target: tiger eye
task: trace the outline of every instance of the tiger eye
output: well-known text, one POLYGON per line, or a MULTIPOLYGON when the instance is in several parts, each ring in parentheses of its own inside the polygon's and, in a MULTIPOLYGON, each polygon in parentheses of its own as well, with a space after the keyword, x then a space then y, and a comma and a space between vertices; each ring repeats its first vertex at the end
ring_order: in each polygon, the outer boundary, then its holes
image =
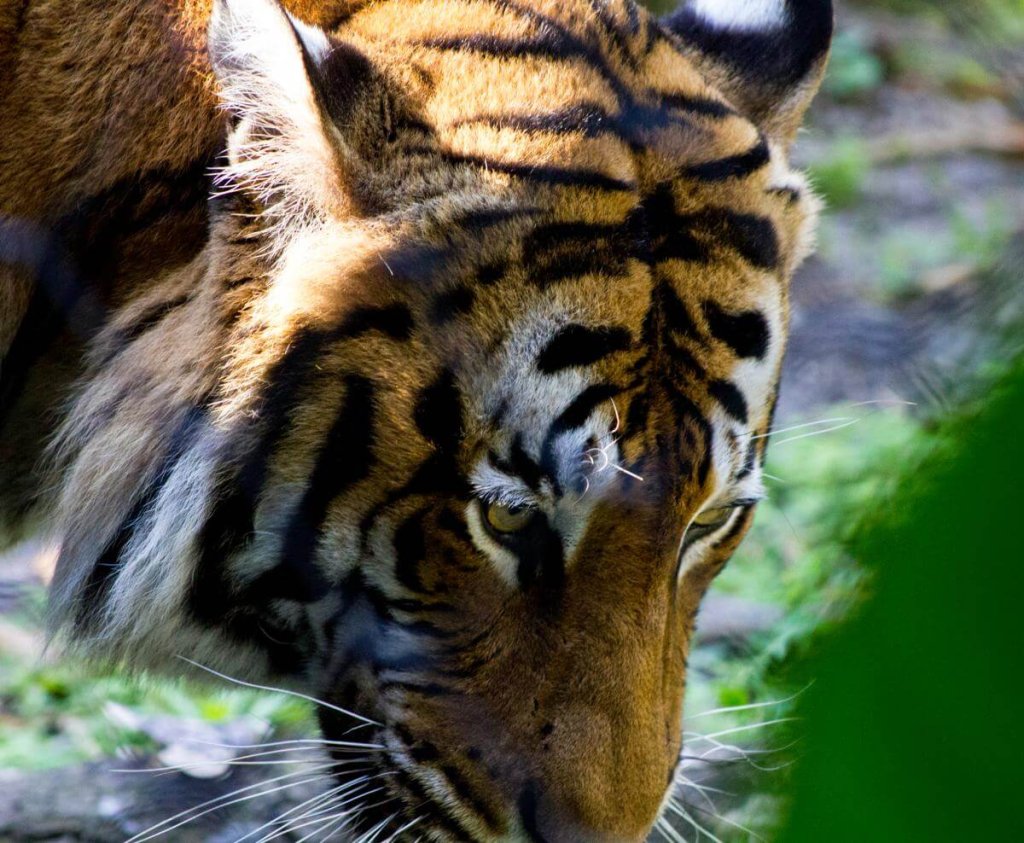
POLYGON ((533 514, 532 510, 526 507, 512 506, 496 503, 487 505, 486 519, 489 526, 498 533, 513 533, 525 528, 532 518, 533 514))

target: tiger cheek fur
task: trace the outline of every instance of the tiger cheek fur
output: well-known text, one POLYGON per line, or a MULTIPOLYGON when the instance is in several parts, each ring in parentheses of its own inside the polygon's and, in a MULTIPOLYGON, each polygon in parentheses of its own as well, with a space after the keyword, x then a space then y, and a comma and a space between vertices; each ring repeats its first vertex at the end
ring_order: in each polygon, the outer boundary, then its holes
MULTIPOLYGON (((57 498, 47 510, 62 547, 51 598, 54 629, 78 651, 133 666, 181 669, 179 655, 242 678, 291 683, 329 703, 319 711, 327 738, 366 743, 363 756, 338 748, 342 778, 353 763, 381 778, 383 794, 357 823, 435 840, 640 841, 657 819, 679 757, 686 655, 700 598, 742 538, 754 514, 786 337, 788 279, 810 249, 816 201, 786 155, 824 69, 833 21, 828 0, 698 0, 661 22, 627 0, 408 0, 285 3, 294 18, 273 0, 216 0, 208 33, 210 63, 197 62, 205 91, 215 82, 227 119, 196 98, 192 123, 227 124, 217 186, 205 206, 209 236, 142 283, 122 270, 53 443, 57 498)), ((3 370, 2 446, 45 391, 8 356, 3 370)), ((0 336, 17 352, 27 281, 21 261, 18 295, 0 301, 0 336)), ((193 33, 207 6, 181 2, 179 14, 193 33)))

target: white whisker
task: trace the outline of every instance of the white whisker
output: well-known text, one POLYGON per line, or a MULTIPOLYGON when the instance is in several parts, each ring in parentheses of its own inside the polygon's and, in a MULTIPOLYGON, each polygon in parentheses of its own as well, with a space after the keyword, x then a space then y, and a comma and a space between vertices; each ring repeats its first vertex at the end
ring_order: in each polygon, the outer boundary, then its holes
MULTIPOLYGON (((294 782, 289 782, 275 787, 218 804, 186 817, 175 824, 157 831, 155 829, 171 820, 167 820, 130 838, 126 843, 142 843, 156 838, 194 821, 200 817, 232 805, 258 798, 293 787, 317 782, 322 780, 323 776, 314 776, 314 777, 294 782)), ((176 816, 192 813, 195 809, 190 809, 176 816)))
POLYGON ((755 730, 761 728, 766 728, 775 725, 797 721, 801 718, 795 717, 783 717, 765 721, 761 721, 757 723, 734 727, 705 735, 694 732, 685 732, 684 730, 684 746, 687 742, 685 735, 689 735, 692 740, 698 739, 709 740, 737 733, 755 730))
POLYGON ((224 680, 247 688, 283 694, 304 700, 361 721, 366 724, 382 727, 384 725, 377 721, 367 718, 345 709, 331 704, 306 694, 288 689, 271 687, 234 678, 180 655, 176 657, 199 669, 224 680))
POLYGON ((792 695, 783 699, 732 706, 721 707, 704 711, 694 715, 689 716, 685 718, 687 722, 704 717, 727 713, 733 713, 753 710, 782 705, 791 702, 799 697, 807 691, 813 683, 809 683, 805 688, 803 688, 792 695))
MULTIPOLYGON (((285 818, 298 812, 302 811, 304 816, 306 811, 314 809, 324 801, 331 798, 346 785, 342 785, 331 789, 323 794, 317 794, 307 799, 242 836, 234 843, 242 843, 246 840, 273 826, 281 825, 285 818)), ((291 821, 284 824, 283 830, 287 828, 291 821)))

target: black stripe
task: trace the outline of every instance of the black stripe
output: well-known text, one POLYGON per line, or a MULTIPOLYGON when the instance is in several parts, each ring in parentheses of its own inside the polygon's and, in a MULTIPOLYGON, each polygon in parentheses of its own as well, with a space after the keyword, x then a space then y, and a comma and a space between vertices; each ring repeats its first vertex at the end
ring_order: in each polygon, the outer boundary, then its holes
POLYGON ((484 156, 444 152, 442 157, 452 165, 467 164, 491 171, 502 173, 546 185, 577 187, 614 192, 627 192, 636 190, 636 183, 615 178, 601 172, 584 168, 566 168, 549 165, 541 165, 524 162, 506 162, 484 156))
POLYGON ((673 388, 668 393, 674 411, 678 419, 678 427, 682 432, 685 449, 682 455, 688 460, 699 453, 700 458, 696 466, 697 483, 703 486, 710 472, 714 432, 710 424, 698 406, 678 388, 673 388))
POLYGON ((643 239, 643 247, 651 263, 669 260, 678 260, 694 262, 706 262, 710 256, 710 248, 696 238, 687 228, 687 221, 677 214, 672 182, 666 182, 659 185, 643 202, 630 218, 630 225, 643 239))
POLYGON ((795 188, 789 187, 770 188, 767 192, 768 194, 781 197, 786 200, 788 204, 793 204, 799 201, 802 197, 801 191, 795 188))
POLYGON ((494 262, 496 263, 487 264, 479 268, 477 272, 476 281, 480 286, 489 286, 498 282, 507 274, 508 268, 508 264, 504 262, 494 262))
POLYGON ((452 764, 445 764, 438 768, 441 773, 447 780, 452 789, 461 803, 472 810, 477 818, 483 820, 490 830, 496 834, 500 834, 505 828, 503 817, 500 812, 496 811, 489 801, 478 795, 475 788, 460 770, 452 764))
POLYGON ((461 395, 453 372, 449 369, 444 369, 432 384, 424 389, 417 398, 413 413, 414 421, 421 434, 439 450, 448 454, 454 454, 461 440, 463 429, 461 395))
POLYGON ((735 477, 735 481, 740 481, 751 475, 757 463, 758 447, 761 440, 752 438, 748 445, 743 465, 735 477))
POLYGON ((767 323, 762 313, 758 311, 747 311, 736 313, 727 313, 716 302, 709 300, 703 303, 703 312, 712 336, 729 346, 739 358, 763 359, 767 352, 770 336, 767 323))
POLYGON ((526 39, 506 39, 480 35, 459 39, 434 39, 438 49, 470 50, 498 57, 511 56, 538 56, 560 61, 565 61, 575 58, 584 62, 597 72, 612 89, 620 100, 628 100, 631 96, 618 74, 609 64, 599 47, 586 42, 555 19, 515 0, 491 0, 495 5, 519 15, 535 24, 542 34, 526 39))
POLYGON ((456 121, 453 126, 479 124, 498 129, 508 129, 525 133, 578 134, 588 138, 612 136, 635 149, 646 146, 652 133, 670 127, 689 128, 692 124, 687 120, 662 108, 627 100, 618 114, 611 114, 596 103, 579 103, 556 111, 521 114, 484 114, 456 121))
POLYGON ((246 451, 235 464, 228 463, 220 479, 226 490, 217 500, 199 535, 200 557, 190 593, 189 604, 197 619, 215 625, 221 621, 224 607, 231 602, 231 589, 225 578, 223 560, 243 546, 253 531, 256 506, 263 489, 275 448, 285 433, 324 352, 333 343, 378 331, 396 340, 406 340, 412 331, 412 315, 404 305, 357 308, 334 330, 305 330, 298 332, 288 349, 267 374, 265 389, 257 406, 259 415, 253 435, 237 434, 235 442, 246 451))
POLYGON ((431 304, 430 318, 432 323, 438 325, 446 324, 471 311, 475 302, 476 294, 472 287, 465 285, 460 285, 437 296, 431 304))
POLYGON ((770 161, 770 152, 766 141, 762 138, 758 145, 743 153, 687 167, 682 170, 681 176, 708 182, 719 182, 734 178, 741 178, 746 177, 764 168, 770 161))
POLYGON ((652 307, 657 309, 661 316, 665 319, 666 327, 671 331, 683 337, 694 338, 700 337, 700 333, 686 306, 681 300, 672 285, 664 281, 660 281, 655 287, 652 296, 652 307))
POLYGON ((543 474, 541 467, 526 451, 523 445, 523 436, 521 432, 516 433, 511 447, 509 459, 513 474, 521 479, 533 490, 538 490, 543 474))
POLYGON ((407 518, 396 528, 392 542, 395 554, 395 575, 398 582, 407 589, 420 593, 425 591, 419 569, 426 556, 426 546, 423 522, 427 511, 422 509, 407 518))
POLYGON ((456 813, 450 812, 446 805, 437 803, 434 797, 412 775, 395 760, 391 758, 392 772, 396 777, 398 784, 410 793, 414 802, 420 806, 417 810, 417 816, 423 816, 427 823, 439 827, 445 835, 458 843, 475 843, 477 836, 466 828, 456 813), (425 810, 431 812, 423 814, 425 810))
POLYGON ((713 208, 700 212, 676 217, 679 224, 707 236, 710 245, 720 245, 733 249, 744 259, 757 268, 768 270, 776 270, 779 263, 779 246, 775 227, 768 218, 755 215, 742 214, 719 208, 713 208))
POLYGON ((484 207, 464 212, 452 219, 451 224, 471 234, 480 234, 489 228, 509 222, 527 219, 537 216, 540 212, 537 208, 529 207, 514 207, 510 208, 498 207, 484 207))
POLYGON ((594 103, 579 103, 556 111, 524 114, 505 113, 483 114, 457 120, 451 125, 456 128, 467 125, 483 125, 498 129, 508 129, 529 133, 541 132, 556 134, 580 134, 592 138, 616 130, 615 119, 602 107, 594 103))
POLYGON ((438 528, 447 532, 460 541, 466 544, 471 544, 472 540, 469 529, 461 512, 451 505, 444 508, 438 515, 435 522, 438 528))
POLYGON ((550 843, 541 831, 538 817, 540 796, 543 787, 535 780, 530 780, 525 786, 519 797, 517 806, 521 824, 524 832, 533 843, 550 843))
POLYGON ((591 274, 601 275, 624 274, 627 268, 627 260, 636 250, 636 245, 630 238, 631 232, 628 227, 603 224, 573 223, 554 223, 538 227, 527 237, 523 247, 527 278, 542 289, 560 282, 591 274))
POLYGON ((698 97, 680 93, 666 94, 662 93, 658 95, 662 103, 668 107, 686 111, 703 116, 718 118, 723 118, 736 115, 735 110, 722 101, 698 97))
POLYGON ((104 601, 112 584, 124 563, 122 556, 124 550, 166 483, 178 461, 190 445, 194 443, 201 427, 206 422, 208 415, 205 396, 197 405, 186 410, 167 443, 165 451, 150 479, 130 511, 94 563, 80 593, 76 622, 86 628, 102 614, 104 601))
POLYGON ((597 383, 589 386, 572 401, 549 426, 541 450, 541 465, 546 475, 552 480, 556 493, 560 493, 560 484, 558 480, 558 467, 554 459, 554 446, 558 436, 568 431, 580 428, 585 424, 597 407, 622 392, 622 388, 613 383, 597 383))
POLYGON ((244 591, 246 601, 258 606, 274 599, 288 599, 307 603, 322 599, 330 586, 316 562, 317 547, 330 504, 347 490, 368 476, 376 460, 373 452, 375 407, 373 383, 360 375, 350 375, 345 378, 345 394, 341 408, 317 456, 309 483, 284 532, 281 558, 278 565, 263 574, 244 591))
POLYGON ((600 383, 589 386, 569 404, 567 408, 559 415, 551 425, 547 435, 549 439, 554 435, 582 427, 587 421, 597 407, 619 394, 623 390, 618 385, 610 383, 600 383))
POLYGON ((726 411, 733 419, 742 424, 746 424, 748 420, 748 410, 747 403, 742 393, 732 382, 724 380, 716 380, 708 384, 709 393, 726 411))
POLYGON ((592 365, 615 353, 627 350, 632 346, 632 336, 626 328, 618 326, 600 326, 594 327, 573 323, 562 328, 543 348, 537 358, 536 363, 538 370, 545 374, 553 374, 569 368, 592 365))
POLYGON ((98 365, 102 367, 108 364, 116 357, 131 343, 147 332, 161 323, 164 318, 190 300, 190 294, 182 294, 165 301, 156 303, 145 310, 129 325, 118 331, 112 339, 108 341, 108 347, 98 365))

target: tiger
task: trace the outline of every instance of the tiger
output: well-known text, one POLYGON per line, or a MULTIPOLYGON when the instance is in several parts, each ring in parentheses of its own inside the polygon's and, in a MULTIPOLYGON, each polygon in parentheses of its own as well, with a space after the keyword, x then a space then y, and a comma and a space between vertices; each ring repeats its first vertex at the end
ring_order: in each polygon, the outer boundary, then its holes
POLYGON ((315 697, 324 739, 357 742, 383 793, 352 812, 351 830, 438 841, 644 841, 663 811, 680 760, 687 658, 700 600, 748 530, 758 502, 789 323, 788 284, 811 250, 819 204, 806 177, 789 164, 790 150, 825 70, 834 24, 830 0, 695 0, 663 17, 623 0, 0 0, 0 492, 6 537, 42 533, 60 547, 49 595, 50 635, 73 656, 133 670, 196 674, 201 668, 315 697))

